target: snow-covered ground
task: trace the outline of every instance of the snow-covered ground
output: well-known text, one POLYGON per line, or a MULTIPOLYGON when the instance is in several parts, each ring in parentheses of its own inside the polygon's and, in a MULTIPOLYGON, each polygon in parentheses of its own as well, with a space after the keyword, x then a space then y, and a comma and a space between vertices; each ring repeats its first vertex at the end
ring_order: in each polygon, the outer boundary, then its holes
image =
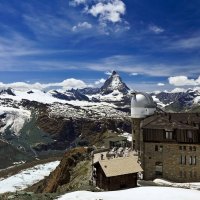
POLYGON ((25 99, 31 101, 36 101, 42 103, 46 103, 51 104, 55 102, 65 103, 67 101, 59 99, 53 97, 50 93, 46 93, 40 90, 32 90, 31 93, 27 93, 27 91, 21 91, 15 90, 14 93, 16 96, 11 95, 7 94, 2 94, 0 97, 3 99, 7 99, 5 98, 12 99, 19 102, 20 101, 23 99, 25 99))
POLYGON ((59 161, 55 161, 49 163, 37 165, 31 168, 24 170, 17 174, 4 179, 1 179, 0 182, 0 193, 11 192, 13 192, 27 188, 29 186, 33 185, 33 184, 38 182, 44 178, 44 177, 49 175, 58 165, 61 162, 59 161))
POLYGON ((132 140, 132 134, 127 132, 125 132, 121 134, 118 136, 122 136, 127 138, 127 140, 131 142, 132 140))
POLYGON ((49 111, 50 115, 57 116, 69 117, 78 118, 85 118, 89 117, 90 119, 93 118, 111 117, 120 118, 127 117, 128 115, 127 113, 117 110, 115 105, 103 102, 98 103, 82 101, 68 101, 67 104, 63 104, 55 103, 49 106, 49 111), (77 106, 79 107, 74 107, 77 106))
POLYGON ((18 108, 6 107, 0 106, 0 113, 5 113, 6 115, 7 116, 3 119, 2 120, 3 123, 5 123, 5 127, 4 125, 0 130, 1 133, 5 131, 9 126, 10 128, 10 130, 16 135, 18 135, 24 124, 24 123, 30 119, 31 113, 30 111, 26 110, 23 108, 18 108))
MULTIPOLYGON (((184 188, 193 189, 200 190, 200 182, 196 182, 184 183, 177 183, 168 181, 161 179, 155 179, 154 182, 159 185, 162 186, 167 186, 180 188, 184 188)), ((200 195, 199 198, 200 200, 200 195)))
POLYGON ((95 98, 101 101, 113 102, 118 101, 122 101, 122 100, 124 96, 119 90, 115 90, 111 93, 106 95, 97 94, 93 95, 87 95, 89 99, 95 98))
POLYGON ((135 200, 147 200, 145 199, 152 200, 199 200, 200 198, 200 192, 195 190, 191 190, 178 188, 160 187, 138 187, 140 188, 135 188, 131 189, 118 191, 104 192, 97 192, 79 191, 66 194, 58 198, 58 200, 135 200))
POLYGON ((162 108, 171 104, 172 103, 174 102, 171 102, 167 104, 165 104, 159 100, 156 96, 152 96, 153 100, 157 103, 158 106, 162 108))

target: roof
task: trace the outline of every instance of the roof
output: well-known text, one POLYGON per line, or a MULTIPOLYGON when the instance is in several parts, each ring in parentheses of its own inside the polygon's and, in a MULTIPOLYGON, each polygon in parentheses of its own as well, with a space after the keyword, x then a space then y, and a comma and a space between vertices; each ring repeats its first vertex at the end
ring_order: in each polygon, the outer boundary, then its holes
MULTIPOLYGON (((195 115, 190 114, 186 113, 187 114, 179 113, 175 113, 177 114, 171 113, 168 113, 164 114, 160 114, 154 115, 148 118, 143 120, 142 127, 144 129, 164 129, 168 130, 179 129, 194 130, 198 130, 198 127, 195 127, 192 123, 193 120, 197 121, 197 117, 195 118, 194 119, 195 115), (187 122, 191 120, 192 118, 191 123, 189 123, 187 122)), ((200 121, 200 117, 199 119, 199 123, 200 121)))
POLYGON ((97 162, 100 164, 100 165, 106 176, 106 177, 110 177, 122 175, 136 173, 143 171, 143 170, 137 161, 137 159, 133 157, 121 157, 119 158, 115 158, 108 160, 101 160, 97 162))

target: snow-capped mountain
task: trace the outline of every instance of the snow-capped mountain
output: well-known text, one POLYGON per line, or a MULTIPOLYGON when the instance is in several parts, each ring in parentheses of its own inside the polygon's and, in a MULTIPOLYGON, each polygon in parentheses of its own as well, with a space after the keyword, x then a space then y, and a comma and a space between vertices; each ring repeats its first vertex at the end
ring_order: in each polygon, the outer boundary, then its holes
POLYGON ((105 82, 101 88, 99 89, 98 93, 89 94, 86 96, 88 96, 90 100, 97 100, 103 102, 110 102, 117 103, 121 102, 123 104, 127 103, 127 98, 129 103, 130 99, 130 98, 128 95, 129 90, 130 90, 127 86, 122 80, 118 73, 115 71, 113 71, 111 75, 105 82))
POLYGON ((152 93, 152 96, 157 103, 161 107, 167 109, 165 110, 178 111, 184 111, 192 109, 192 108, 200 105, 200 91, 196 90, 189 89, 185 92, 171 93, 165 92, 161 92, 156 94, 152 93))
POLYGON ((60 91, 54 90, 49 92, 52 96, 58 99, 66 100, 68 101, 73 100, 86 101, 90 101, 88 97, 80 92, 77 88, 76 90, 74 89, 70 89, 72 90, 64 91, 60 91))
POLYGON ((100 89, 101 94, 105 95, 108 94, 112 93, 114 91, 118 91, 122 93, 123 94, 127 94, 130 89, 127 86, 122 80, 118 73, 115 71, 113 71, 111 76, 106 80, 104 84, 100 89))

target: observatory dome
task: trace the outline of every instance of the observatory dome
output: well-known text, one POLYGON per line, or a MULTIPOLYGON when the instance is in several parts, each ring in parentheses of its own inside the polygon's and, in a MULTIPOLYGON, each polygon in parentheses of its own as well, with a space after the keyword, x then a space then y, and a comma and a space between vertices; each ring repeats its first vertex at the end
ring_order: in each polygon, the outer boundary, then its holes
POLYGON ((131 102, 131 117, 136 118, 143 118, 150 115, 154 114, 154 113, 156 109, 156 104, 153 100, 153 99, 149 94, 141 92, 133 92, 132 94, 133 96, 131 102))

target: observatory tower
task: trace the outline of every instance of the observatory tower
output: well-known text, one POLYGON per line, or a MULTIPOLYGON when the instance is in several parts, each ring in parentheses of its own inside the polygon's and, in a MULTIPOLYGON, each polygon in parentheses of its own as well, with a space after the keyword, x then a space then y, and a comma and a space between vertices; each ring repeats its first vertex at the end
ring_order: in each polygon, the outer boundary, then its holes
POLYGON ((138 155, 140 158, 142 151, 142 146, 143 140, 141 132, 141 121, 145 118, 151 115, 153 115, 156 109, 156 103, 155 103, 150 95, 146 93, 133 91, 135 92, 131 92, 132 97, 131 102, 131 112, 132 130, 132 147, 137 153, 138 151, 138 155))

